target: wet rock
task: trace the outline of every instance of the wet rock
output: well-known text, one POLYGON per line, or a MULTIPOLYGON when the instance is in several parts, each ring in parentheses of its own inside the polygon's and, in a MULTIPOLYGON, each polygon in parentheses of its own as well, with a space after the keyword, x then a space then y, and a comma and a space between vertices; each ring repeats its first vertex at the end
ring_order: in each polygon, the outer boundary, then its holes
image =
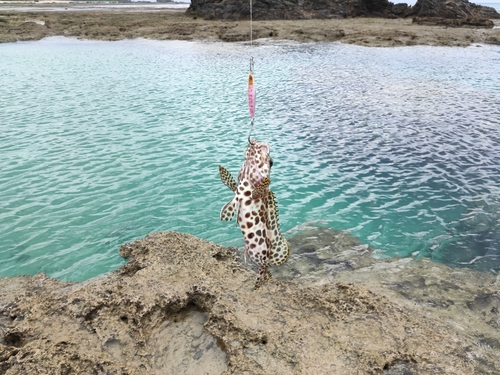
POLYGON ((489 311, 486 319, 498 319, 498 297, 492 290, 500 285, 493 275, 480 278, 481 286, 465 270, 456 276, 446 267, 423 261, 375 259, 377 253, 345 232, 309 226, 290 239, 292 256, 282 269, 273 270, 275 277, 257 291, 253 291, 256 272, 243 266, 238 249, 221 247, 189 235, 171 232, 154 234, 122 246, 121 252, 134 266, 125 266, 114 272, 80 283, 68 283, 51 279, 42 274, 31 277, 0 279, 0 372, 7 375, 56 373, 65 374, 196 374, 201 372, 211 374, 367 374, 436 373, 459 374, 490 373, 500 365, 496 352, 500 338, 491 330, 492 324, 482 321, 479 325, 477 316, 489 311), (428 300, 439 304, 447 299, 455 302, 438 308, 429 307, 428 300), (458 311, 465 315, 457 319, 451 314, 458 311))

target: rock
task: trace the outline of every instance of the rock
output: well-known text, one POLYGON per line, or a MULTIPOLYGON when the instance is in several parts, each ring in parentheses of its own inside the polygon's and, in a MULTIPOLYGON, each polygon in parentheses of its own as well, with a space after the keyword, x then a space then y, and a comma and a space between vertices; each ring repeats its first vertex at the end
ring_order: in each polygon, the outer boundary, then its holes
POLYGON ((459 27, 469 26, 472 27, 489 28, 493 28, 494 24, 492 20, 488 19, 467 18, 461 19, 452 19, 437 17, 416 17, 412 19, 412 23, 421 25, 436 26, 459 27))
POLYGON ((467 269, 460 273, 431 262, 420 262, 410 268, 411 260, 376 260, 373 250, 346 233, 325 228, 308 227, 290 240, 292 255, 284 267, 274 271, 275 277, 257 291, 252 291, 257 272, 242 265, 238 249, 219 246, 186 234, 172 232, 151 234, 144 238, 122 246, 119 252, 130 261, 117 271, 80 283, 61 282, 40 274, 33 277, 0 278, 0 373, 7 375, 22 374, 217 374, 367 374, 437 373, 458 374, 493 373, 500 365, 497 353, 500 337, 492 328, 498 326, 499 293, 500 280, 490 276, 467 276, 467 269), (446 306, 469 311, 460 321, 435 312, 448 311, 446 306), (432 300, 440 309, 428 307, 432 300), (486 323, 477 324, 480 319, 489 319, 486 323))
MULTIPOLYGON (((253 0, 252 10, 253 20, 302 19, 320 19, 371 16, 390 18, 411 16, 424 17, 461 18, 487 19, 500 17, 494 8, 476 5, 465 0, 418 0, 414 7, 409 7, 405 3, 395 4, 386 0, 253 0)), ((250 2, 235 0, 192 0, 188 12, 194 15, 203 17, 207 19, 222 19, 231 20, 250 19, 250 2)))
POLYGON ((450 19, 500 19, 500 15, 494 8, 490 7, 477 5, 466 0, 418 0, 409 13, 408 16, 415 17, 436 17, 450 19))
POLYGON ((409 8, 407 4, 405 3, 399 3, 393 5, 391 11, 396 15, 401 16, 405 14, 409 8))
MULTIPOLYGON (((391 14, 392 3, 387 0, 315 0, 254 0, 252 7, 253 20, 298 19, 324 19, 354 17, 372 15, 387 15, 391 14)), ((249 2, 243 2, 236 0, 192 0, 188 12, 201 16, 207 19, 228 19, 232 20, 249 19, 250 15, 250 6, 249 2)))

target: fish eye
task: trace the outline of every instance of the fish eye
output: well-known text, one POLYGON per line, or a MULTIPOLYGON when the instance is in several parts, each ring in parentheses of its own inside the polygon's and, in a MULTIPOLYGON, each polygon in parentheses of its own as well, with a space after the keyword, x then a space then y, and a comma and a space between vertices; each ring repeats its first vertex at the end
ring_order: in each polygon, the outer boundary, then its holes
POLYGON ((271 157, 269 162, 270 168, 273 166, 273 160, 271 157))

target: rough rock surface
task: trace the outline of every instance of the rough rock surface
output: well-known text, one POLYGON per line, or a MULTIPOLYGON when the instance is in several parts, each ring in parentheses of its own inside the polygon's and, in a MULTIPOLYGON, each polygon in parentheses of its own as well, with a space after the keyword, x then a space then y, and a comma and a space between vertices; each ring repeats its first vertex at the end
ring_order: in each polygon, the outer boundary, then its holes
MULTIPOLYGON (((395 4, 386 0, 257 0, 253 0, 252 11, 253 19, 258 20, 295 19, 323 19, 368 16, 385 17, 389 18, 413 16, 424 17, 459 18, 500 18, 500 16, 494 8, 477 5, 464 0, 418 0, 414 7, 409 7, 403 3, 395 4)), ((188 12, 209 19, 227 19, 231 20, 250 19, 250 2, 236 0, 192 0, 188 12)))
POLYGON ((409 16, 424 17, 436 17, 450 19, 500 19, 500 14, 492 7, 477 5, 466 0, 418 0, 408 13, 409 16))
POLYGON ((375 260, 372 250, 345 233, 311 226, 290 239, 292 255, 285 265, 273 271, 275 277, 258 291, 252 291, 256 273, 241 263, 238 249, 219 246, 186 234, 172 232, 151 234, 145 238, 122 246, 119 252, 130 261, 117 271, 80 283, 67 283, 48 278, 44 275, 0 279, 0 374, 258 374, 424 374, 435 373, 458 374, 498 374, 500 342, 498 310, 500 306, 499 281, 494 275, 478 275, 467 270, 459 271, 425 262, 375 260), (462 318, 452 319, 457 312, 462 318))
MULTIPOLYGON (((388 11, 389 5, 388 0, 345 0, 341 1, 329 0, 282 0, 278 1, 274 0, 254 0, 252 6, 252 11, 253 19, 258 20, 288 19, 335 18, 356 17, 364 15, 369 15, 373 12, 382 13, 388 11)), ((249 2, 234 0, 192 0, 188 11, 204 17, 208 19, 229 19, 234 20, 245 19, 249 19, 250 15, 250 6, 249 2)))
POLYGON ((479 19, 472 18, 454 19, 450 19, 438 17, 415 17, 412 21, 413 23, 421 25, 437 26, 456 27, 462 27, 467 26, 472 27, 476 27, 493 28, 494 24, 492 20, 483 18, 479 19))
MULTIPOLYGON (((0 5, 0 43, 35 40, 55 36, 61 36, 83 39, 112 41, 126 39, 145 38, 159 40, 201 40, 205 41, 244 42, 249 41, 250 21, 214 21, 191 17, 179 12, 156 11, 146 8, 132 12, 118 7, 112 11, 71 10, 72 5, 68 3, 68 12, 52 11, 49 4, 42 5, 48 10, 24 12, 2 10, 4 6, 0 5)), ((339 41, 343 43, 380 47, 424 45, 447 46, 467 46, 477 43, 500 44, 500 28, 464 28, 418 25, 409 18, 359 18, 311 20, 291 20, 253 21, 253 36, 257 43, 272 43, 276 41, 290 40, 300 42, 326 42, 339 41)), ((494 20, 496 25, 500 26, 500 20, 494 20)))

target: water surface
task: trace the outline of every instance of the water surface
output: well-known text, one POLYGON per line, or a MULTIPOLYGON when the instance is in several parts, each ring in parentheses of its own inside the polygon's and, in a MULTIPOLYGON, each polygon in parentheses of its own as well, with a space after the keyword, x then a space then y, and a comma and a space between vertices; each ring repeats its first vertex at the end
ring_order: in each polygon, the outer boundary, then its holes
POLYGON ((42 272, 66 280, 82 280, 115 269, 125 262, 117 255, 120 244, 156 231, 175 230, 189 233, 226 245, 242 245, 241 233, 234 223, 220 223, 219 210, 233 195, 218 179, 218 164, 223 165, 236 175, 241 164, 249 125, 246 92, 249 56, 254 55, 257 92, 255 137, 270 143, 273 157, 272 188, 279 200, 282 229, 290 235, 305 222, 318 221, 334 228, 346 230, 378 250, 379 256, 423 256, 452 265, 498 270, 500 266, 500 46, 369 48, 336 43, 320 44, 281 43, 258 45, 137 40, 115 42, 83 41, 58 37, 40 41, 0 45, 1 77, 0 120, 0 276, 42 272))

